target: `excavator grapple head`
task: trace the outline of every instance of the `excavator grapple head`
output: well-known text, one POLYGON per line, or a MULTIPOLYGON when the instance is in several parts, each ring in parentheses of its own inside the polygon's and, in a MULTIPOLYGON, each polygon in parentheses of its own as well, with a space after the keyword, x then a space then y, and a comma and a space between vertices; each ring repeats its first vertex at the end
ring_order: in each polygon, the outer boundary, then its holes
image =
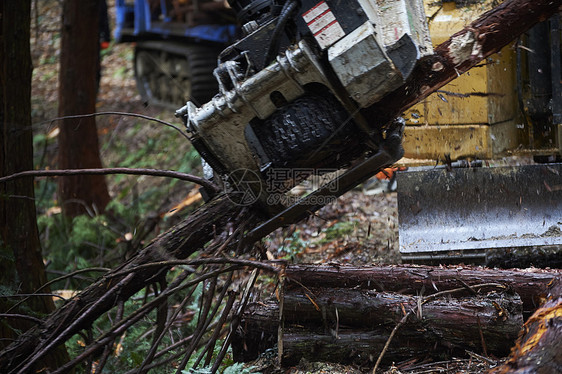
MULTIPOLYGON (((393 124, 374 123, 364 116, 361 110, 368 107, 405 82, 418 60, 432 51, 422 2, 418 0, 394 0, 380 1, 352 0, 344 2, 331 0, 229 1, 243 23, 243 37, 220 53, 218 68, 213 71, 219 85, 219 93, 209 102, 199 107, 191 102, 176 112, 183 119, 194 145, 213 172, 225 185, 245 190, 244 196, 254 196, 256 202, 273 216, 291 205, 279 197, 308 175, 353 167, 374 156, 380 161, 368 163, 372 169, 362 171, 361 175, 347 176, 338 183, 351 188, 402 156, 400 141, 402 126, 399 121, 393 124)), ((337 196, 345 190, 337 187, 333 194, 337 196)))

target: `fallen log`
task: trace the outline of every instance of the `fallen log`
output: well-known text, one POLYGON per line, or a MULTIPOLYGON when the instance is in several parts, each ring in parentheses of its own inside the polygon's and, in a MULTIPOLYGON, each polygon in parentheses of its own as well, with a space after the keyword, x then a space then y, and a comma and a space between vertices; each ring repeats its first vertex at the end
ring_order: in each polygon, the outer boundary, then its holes
POLYGON ((231 345, 235 362, 247 362, 256 358, 261 354, 272 348, 277 344, 279 324, 279 306, 277 300, 269 300, 257 302, 249 303, 244 312, 238 328, 234 336, 231 345))
POLYGON ((547 302, 540 308, 527 320, 515 345, 507 361, 499 367, 490 372, 493 374, 538 373, 562 373, 562 283, 559 279, 553 286, 549 294, 547 302))
POLYGON ((562 277, 562 272, 558 270, 528 269, 524 270, 492 270, 479 267, 463 266, 432 267, 428 266, 406 265, 357 267, 353 266, 327 265, 317 266, 313 265, 294 265, 285 269, 286 287, 321 287, 332 288, 337 287, 356 288, 392 292, 413 295, 426 295, 441 291, 462 287, 466 287, 466 292, 470 293, 470 285, 489 283, 498 283, 505 284, 520 296, 523 303, 523 313, 527 316, 534 312, 538 306, 545 301, 549 291, 549 285, 556 279, 562 277))
MULTIPOLYGON (((169 269, 168 265, 146 268, 141 265, 171 258, 185 258, 202 248, 206 243, 222 233, 229 223, 236 225, 248 219, 248 228, 252 228, 258 220, 246 211, 224 198, 220 198, 202 208, 186 220, 162 235, 131 259, 90 286, 44 320, 42 324, 26 332, 0 353, 0 373, 31 371, 34 363, 75 334, 88 327, 100 316, 154 281, 169 269), (129 271, 127 275, 113 276, 124 271, 129 271)), ((473 23, 436 48, 435 55, 426 58, 416 69, 406 84, 363 112, 372 123, 384 124, 401 114, 403 110, 421 100, 475 65, 487 56, 498 51, 516 37, 538 22, 546 19, 561 8, 559 1, 545 0, 508 0, 473 23), (462 49, 456 47, 460 38, 467 41, 462 49)))
POLYGON ((302 357, 317 360, 339 360, 344 357, 363 364, 381 351, 393 327, 397 325, 407 312, 420 308, 398 331, 385 356, 388 361, 399 360, 417 354, 464 353, 464 349, 504 357, 514 343, 523 321, 523 310, 530 314, 547 298, 552 284, 562 281, 562 273, 558 270, 529 269, 525 270, 502 270, 463 266, 445 267, 415 266, 409 265, 356 267, 335 265, 292 265, 285 268, 280 306, 275 302, 252 304, 244 316, 238 336, 233 343, 234 358, 243 361, 251 360, 266 349, 278 344, 280 358, 285 365, 290 365, 302 357), (454 297, 433 300, 420 307, 421 300, 454 290, 454 297), (490 288, 480 288, 479 284, 485 284, 507 291, 500 294, 489 293, 490 288), (342 332, 343 340, 334 339, 342 332))
MULTIPOLYGON (((337 336, 321 331, 317 332, 300 329, 285 329, 283 337, 283 350, 280 364, 287 366, 296 365, 302 359, 313 362, 330 362, 346 364, 354 364, 364 366, 373 366, 378 354, 383 348, 388 337, 388 332, 384 330, 355 330, 342 328, 337 336)), ((388 350, 387 357, 388 363, 418 356, 427 357, 431 346, 431 342, 424 343, 424 339, 412 339, 402 336, 398 338, 399 343, 388 350)))
POLYGON ((466 349, 477 352, 505 357, 514 341, 523 323, 522 304, 518 295, 494 292, 481 295, 461 298, 446 297, 427 302, 422 306, 422 298, 391 293, 381 293, 373 291, 342 289, 308 289, 285 291, 281 320, 283 325, 280 331, 279 354, 282 365, 293 365, 303 358, 323 361, 348 362, 352 361, 359 364, 372 364, 384 347, 391 332, 408 311, 415 310, 395 336, 385 356, 388 363, 417 356, 450 357, 454 354, 463 355, 466 349), (311 334, 285 331, 285 326, 304 325, 307 331, 329 331, 331 336, 317 339, 315 333, 311 334), (355 328, 356 337, 352 334, 339 342, 339 328, 355 328))
POLYGON ((281 317, 275 303, 254 304, 245 315, 237 339, 232 343, 235 360, 247 361, 255 358, 277 340, 281 364, 287 366, 295 364, 302 358, 309 360, 372 365, 384 346, 391 332, 409 310, 416 310, 398 332, 385 357, 388 363, 417 356, 448 357, 452 354, 464 354, 465 349, 502 356, 507 354, 523 323, 520 298, 514 294, 492 292, 477 296, 464 297, 460 299, 449 297, 429 301, 421 307, 421 298, 393 293, 354 289, 303 288, 287 291, 283 297, 281 317))

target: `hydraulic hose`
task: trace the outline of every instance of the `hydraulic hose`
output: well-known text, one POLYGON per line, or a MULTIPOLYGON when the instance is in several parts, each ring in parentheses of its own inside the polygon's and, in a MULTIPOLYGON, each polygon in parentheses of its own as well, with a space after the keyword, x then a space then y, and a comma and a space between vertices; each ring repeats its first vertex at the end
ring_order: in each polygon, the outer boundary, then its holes
POLYGON ((298 5, 298 1, 294 0, 290 0, 285 3, 282 9, 279 16, 277 24, 274 30, 271 38, 271 42, 268 48, 264 62, 266 64, 272 61, 277 54, 279 50, 280 40, 281 34, 285 28, 287 22, 292 15, 292 14, 296 9, 298 5))

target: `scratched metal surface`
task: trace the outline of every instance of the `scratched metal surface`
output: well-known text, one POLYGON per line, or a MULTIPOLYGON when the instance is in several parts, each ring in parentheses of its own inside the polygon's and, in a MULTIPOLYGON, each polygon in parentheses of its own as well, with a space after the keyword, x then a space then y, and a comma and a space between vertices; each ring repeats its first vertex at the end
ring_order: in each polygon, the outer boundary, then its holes
POLYGON ((399 232, 400 251, 405 258, 436 258, 445 256, 451 251, 462 257, 484 257, 486 250, 545 246, 562 248, 562 164, 546 164, 511 167, 489 167, 446 170, 429 169, 402 172, 397 176, 398 190, 399 232))

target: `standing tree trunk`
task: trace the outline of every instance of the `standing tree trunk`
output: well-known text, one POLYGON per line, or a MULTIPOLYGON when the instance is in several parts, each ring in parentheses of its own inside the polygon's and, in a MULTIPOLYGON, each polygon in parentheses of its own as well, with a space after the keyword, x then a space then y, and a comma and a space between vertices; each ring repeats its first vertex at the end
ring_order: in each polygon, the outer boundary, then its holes
MULTIPOLYGON (((99 0, 65 0, 63 5, 62 36, 59 84, 59 117, 94 113, 96 101, 96 81, 99 40, 99 0)), ((60 122, 59 145, 59 169, 98 168, 102 167, 99 152, 99 148, 95 117, 76 119, 65 119, 60 122)), ((58 195, 65 215, 71 217, 90 212, 103 212, 110 198, 104 176, 85 176, 63 177, 59 178, 58 195)))
MULTIPOLYGON (((31 85, 32 67, 30 51, 30 18, 31 4, 30 0, 3 0, 0 5, 0 176, 8 175, 21 171, 33 169, 33 159, 31 117, 31 85)), ((36 222, 33 178, 25 178, 0 184, 0 279, 6 293, 32 293, 46 282, 46 278, 36 222)), ((0 313, 13 314, 0 320, 0 347, 4 347, 17 337, 20 332, 28 330, 34 325, 25 319, 19 319, 14 315, 28 313, 30 309, 36 314, 43 315, 52 312, 55 308, 51 297, 35 297, 30 299, 19 308, 13 305, 22 298, 0 298, 0 313)), ((66 351, 63 346, 45 358, 42 364, 54 368, 69 360, 66 351)))

